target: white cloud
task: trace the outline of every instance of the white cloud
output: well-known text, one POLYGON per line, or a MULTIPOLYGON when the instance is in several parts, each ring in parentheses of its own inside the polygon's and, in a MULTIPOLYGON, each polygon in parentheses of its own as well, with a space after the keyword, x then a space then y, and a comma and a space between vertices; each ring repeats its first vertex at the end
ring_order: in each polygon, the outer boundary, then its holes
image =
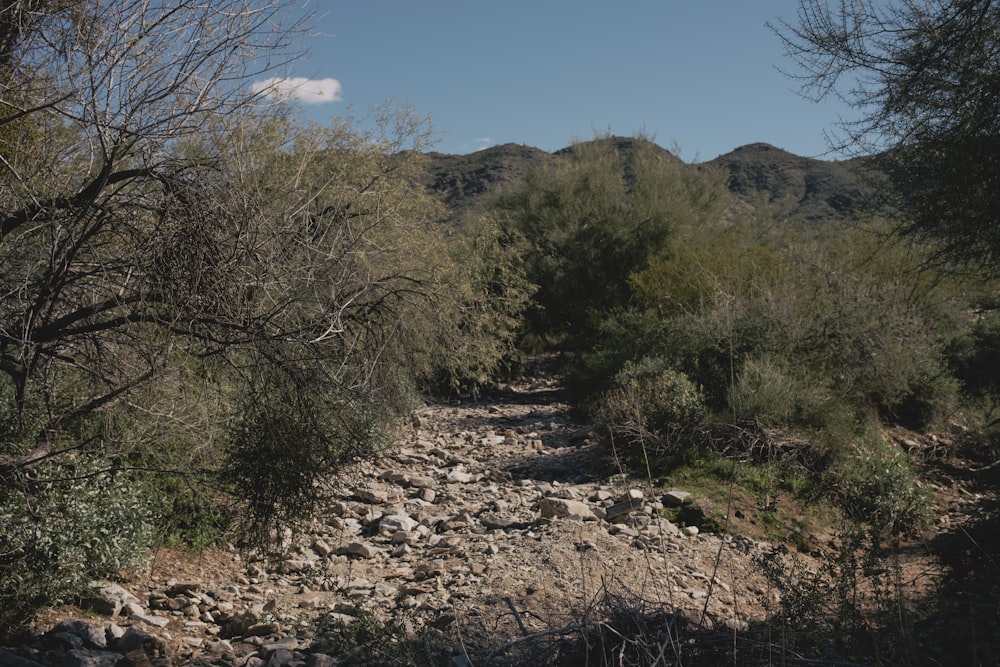
POLYGON ((482 137, 474 140, 475 150, 481 150, 487 148, 492 145, 493 141, 490 137, 482 137))
POLYGON ((251 87, 253 92, 270 98, 279 100, 294 99, 307 104, 316 104, 340 101, 342 97, 342 88, 340 82, 334 78, 310 79, 303 77, 290 77, 286 78, 272 77, 262 81, 254 82, 251 87))

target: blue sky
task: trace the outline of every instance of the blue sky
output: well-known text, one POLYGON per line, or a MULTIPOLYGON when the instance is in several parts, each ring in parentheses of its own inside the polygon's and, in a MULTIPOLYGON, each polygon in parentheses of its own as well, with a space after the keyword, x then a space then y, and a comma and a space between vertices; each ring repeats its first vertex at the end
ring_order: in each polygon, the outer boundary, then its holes
POLYGON ((413 107, 420 114, 430 114, 439 140, 435 150, 461 154, 510 141, 553 151, 601 132, 630 136, 643 131, 665 147, 678 146, 685 161, 704 161, 751 142, 766 142, 800 155, 823 156, 828 151, 823 132, 851 113, 833 100, 816 103, 797 96, 795 83, 775 68, 791 69, 777 37, 764 24, 782 17, 794 22, 798 0, 329 0, 303 3, 313 13, 307 56, 297 61, 289 73, 303 91, 315 80, 322 94, 302 106, 302 113, 319 122, 388 101, 413 107))

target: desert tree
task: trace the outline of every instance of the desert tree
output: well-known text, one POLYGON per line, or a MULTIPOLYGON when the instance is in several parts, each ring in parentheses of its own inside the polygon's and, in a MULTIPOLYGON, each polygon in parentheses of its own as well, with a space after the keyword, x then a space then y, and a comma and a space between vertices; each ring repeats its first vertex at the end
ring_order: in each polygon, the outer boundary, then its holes
POLYGON ((842 123, 843 133, 834 138, 835 147, 875 156, 871 164, 888 177, 890 204, 898 213, 899 230, 936 245, 940 259, 968 264, 992 274, 1000 264, 1000 117, 1000 5, 990 0, 897 0, 889 2, 801 0, 796 21, 781 20, 772 25, 797 69, 790 73, 802 82, 802 94, 817 99, 837 95, 857 111, 858 118, 842 123))
POLYGON ((642 136, 635 138, 601 137, 589 142, 579 142, 559 154, 559 158, 530 172, 523 182, 501 195, 494 210, 512 239, 519 239, 527 276, 537 287, 528 323, 531 333, 562 344, 576 352, 593 345, 597 324, 613 309, 627 307, 631 300, 630 275, 645 268, 650 258, 664 251, 679 226, 713 218, 721 209, 722 181, 713 175, 690 173, 679 159, 642 136))
POLYGON ((0 190, 0 369, 5 377, 8 399, 22 430, 35 426, 26 440, 39 444, 66 419, 110 405, 132 387, 154 376, 168 344, 137 333, 154 325, 165 334, 191 332, 207 321, 222 322, 238 304, 217 292, 237 282, 222 274, 233 255, 224 245, 239 237, 250 201, 223 201, 217 196, 220 166, 211 155, 185 156, 181 144, 195 134, 220 130, 252 112, 257 98, 249 92, 250 79, 284 62, 296 26, 283 23, 284 2, 28 2, 5 2, 0 14, 0 157, 4 174, 0 190), (54 379, 73 375, 72 390, 54 379))

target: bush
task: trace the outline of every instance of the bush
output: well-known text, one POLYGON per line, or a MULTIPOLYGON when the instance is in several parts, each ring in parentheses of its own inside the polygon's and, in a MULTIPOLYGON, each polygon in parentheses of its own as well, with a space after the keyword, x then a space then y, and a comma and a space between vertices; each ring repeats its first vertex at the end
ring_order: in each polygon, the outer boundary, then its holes
POLYGON ((37 607, 69 601, 91 581, 116 576, 121 569, 137 562, 153 544, 156 515, 146 491, 133 474, 115 469, 105 459, 80 457, 75 460, 40 465, 6 491, 0 503, 0 591, 0 634, 12 631, 29 620, 37 607))
POLYGON ((818 429, 843 420, 846 414, 849 419, 850 409, 824 386, 822 379, 811 376, 807 370, 790 371, 781 360, 769 356, 760 358, 751 358, 744 362, 730 394, 730 402, 738 421, 754 421, 767 424, 818 429))
POLYGON ((930 495, 918 485, 914 471, 905 454, 881 439, 870 437, 858 441, 852 449, 845 448, 827 472, 827 485, 838 493, 843 507, 855 519, 871 526, 879 536, 911 535, 926 526, 930 518, 930 495))
POLYGON ((701 391, 683 374, 669 367, 663 359, 647 358, 637 363, 628 363, 615 379, 615 387, 607 392, 597 410, 597 422, 607 436, 617 455, 628 460, 640 455, 659 457, 675 455, 692 442, 694 431, 705 421, 706 411, 701 391))
POLYGON ((253 546, 265 548, 278 528, 295 527, 309 520, 326 495, 324 481, 335 477, 345 463, 356 457, 372 457, 390 445, 394 418, 403 410, 392 379, 386 379, 384 387, 372 374, 367 385, 347 394, 331 384, 320 362, 312 369, 286 369, 259 374, 255 386, 246 389, 230 432, 223 475, 243 511, 242 532, 253 546))
POLYGON ((764 644, 769 662, 777 658, 782 665, 792 655, 792 664, 867 664, 894 665, 913 664, 912 625, 913 611, 902 588, 899 565, 889 560, 880 537, 869 531, 855 528, 840 536, 839 544, 833 551, 822 555, 818 567, 808 565, 781 546, 756 558, 757 564, 780 596, 780 605, 770 613, 765 625, 750 632, 759 632, 764 638, 781 637, 780 645, 764 644))

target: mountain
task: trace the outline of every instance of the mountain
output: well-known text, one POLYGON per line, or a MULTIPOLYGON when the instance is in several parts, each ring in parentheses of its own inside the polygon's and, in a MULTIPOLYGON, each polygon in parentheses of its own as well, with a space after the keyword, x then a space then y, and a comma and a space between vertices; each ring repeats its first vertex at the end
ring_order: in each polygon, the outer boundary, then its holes
MULTIPOLYGON (((855 218, 870 189, 859 172, 859 161, 827 161, 798 156, 765 143, 754 143, 736 149, 709 162, 686 165, 691 169, 720 169, 728 173, 728 186, 733 195, 749 206, 772 204, 785 208, 787 217, 819 223, 831 220, 847 220, 855 218)), ((555 160, 565 159, 575 148, 571 146, 552 153, 519 144, 503 144, 465 155, 429 153, 425 185, 440 196, 455 214, 473 209, 484 197, 497 192, 521 178, 531 170, 555 160)), ((641 139, 610 137, 593 141, 611 141, 619 151, 628 154, 641 139)), ((658 147, 668 159, 680 160, 667 150, 658 147)))
POLYGON ((766 203, 787 204, 790 216, 812 221, 855 218, 870 190, 859 172, 860 163, 856 161, 826 161, 798 156, 765 143, 755 143, 738 148, 705 164, 728 171, 728 188, 738 197, 752 204, 763 199, 766 203))
POLYGON ((465 155, 454 155, 429 152, 427 185, 431 190, 438 193, 452 211, 461 211, 472 207, 482 196, 497 192, 506 186, 517 181, 530 171, 556 158, 551 154, 536 148, 517 144, 510 143, 491 147, 465 155))

